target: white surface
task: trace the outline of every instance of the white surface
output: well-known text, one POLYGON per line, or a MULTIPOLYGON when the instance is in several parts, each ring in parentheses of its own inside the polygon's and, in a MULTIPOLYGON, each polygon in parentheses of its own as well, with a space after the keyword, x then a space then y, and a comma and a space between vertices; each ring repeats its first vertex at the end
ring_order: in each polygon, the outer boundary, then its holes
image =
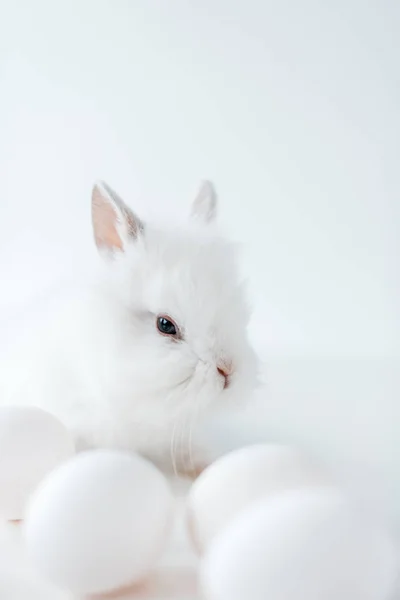
POLYGON ((212 542, 201 569, 200 583, 206 600, 267 600, 387 600, 394 592, 397 573, 397 558, 393 542, 384 530, 377 528, 360 514, 357 506, 352 506, 337 489, 315 488, 287 491, 263 500, 247 509, 212 542))
POLYGON ((150 463, 140 456, 108 450, 96 450, 78 455, 55 471, 41 484, 29 503, 25 526, 27 551, 38 572, 58 586, 82 594, 105 593, 141 580, 152 568, 164 552, 171 529, 174 505, 170 488, 164 476, 150 463))
POLYGON ((209 548, 211 542, 249 505, 260 499, 287 490, 332 484, 334 480, 330 472, 312 458, 289 446, 268 444, 261 444, 240 449, 220 458, 203 473, 193 485, 188 500, 188 509, 189 529, 195 547, 201 554, 209 548))

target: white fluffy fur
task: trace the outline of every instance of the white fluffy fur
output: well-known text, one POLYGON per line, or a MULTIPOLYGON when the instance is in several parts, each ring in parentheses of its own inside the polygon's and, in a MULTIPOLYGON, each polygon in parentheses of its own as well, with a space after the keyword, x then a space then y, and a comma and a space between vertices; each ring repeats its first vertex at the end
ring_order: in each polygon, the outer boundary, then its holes
MULTIPOLYGON (((234 247, 220 238, 206 222, 211 214, 206 206, 203 224, 196 218, 182 228, 153 227, 145 222, 143 234, 125 241, 124 250, 99 261, 101 267, 85 282, 60 291, 52 309, 45 310, 44 319, 35 318, 34 328, 2 367, 2 403, 37 405, 53 413, 73 430, 79 447, 114 447, 137 450, 165 464, 176 462, 181 469, 191 460, 191 433, 194 422, 207 408, 247 400, 256 383, 256 360, 247 338, 248 311, 236 270, 234 247), (183 340, 175 341, 160 334, 156 327, 156 316, 161 313, 170 315, 184 332, 183 340), (225 390, 223 379, 217 372, 217 362, 221 359, 232 361, 234 370, 229 387, 225 390)), ((203 458, 199 455, 192 459, 200 463, 203 458)), ((215 195, 211 209, 215 212, 215 195)))

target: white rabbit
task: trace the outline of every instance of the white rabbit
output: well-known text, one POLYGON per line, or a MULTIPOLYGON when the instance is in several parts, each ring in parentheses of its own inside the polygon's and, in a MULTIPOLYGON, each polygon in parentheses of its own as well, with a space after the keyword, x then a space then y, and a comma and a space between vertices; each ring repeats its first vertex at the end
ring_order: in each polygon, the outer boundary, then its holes
POLYGON ((248 310, 236 269, 233 246, 219 237, 210 223, 215 218, 217 201, 213 185, 205 182, 193 204, 191 218, 184 227, 156 227, 142 222, 105 183, 95 184, 92 196, 92 217, 95 241, 102 259, 100 269, 86 282, 60 291, 55 310, 47 312, 28 343, 19 346, 13 358, 1 366, 3 388, 0 397, 3 404, 32 404, 52 412, 74 431, 78 448, 107 447, 137 450, 166 467, 172 463, 181 471, 199 467, 205 459, 201 454, 192 456, 192 428, 198 416, 208 409, 248 399, 256 384, 257 360, 247 338, 248 310))

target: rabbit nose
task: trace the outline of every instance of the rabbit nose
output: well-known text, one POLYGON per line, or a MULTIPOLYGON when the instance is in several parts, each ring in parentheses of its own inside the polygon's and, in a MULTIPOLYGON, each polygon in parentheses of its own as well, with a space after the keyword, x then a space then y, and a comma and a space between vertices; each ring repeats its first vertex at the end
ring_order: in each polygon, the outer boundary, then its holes
POLYGON ((228 388, 229 382, 229 378, 232 373, 232 367, 230 364, 223 362, 225 363, 219 363, 217 366, 217 370, 218 374, 224 377, 224 389, 228 388))

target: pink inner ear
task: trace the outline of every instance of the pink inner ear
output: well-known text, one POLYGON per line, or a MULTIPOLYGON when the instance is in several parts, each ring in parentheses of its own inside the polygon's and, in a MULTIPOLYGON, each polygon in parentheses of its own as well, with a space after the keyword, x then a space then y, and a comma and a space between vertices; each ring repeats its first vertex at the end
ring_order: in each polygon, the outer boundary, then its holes
POLYGON ((123 250, 123 246, 122 241, 117 229, 117 216, 115 211, 111 204, 104 198, 98 188, 95 188, 93 192, 92 201, 92 217, 95 241, 98 248, 103 248, 123 250))

